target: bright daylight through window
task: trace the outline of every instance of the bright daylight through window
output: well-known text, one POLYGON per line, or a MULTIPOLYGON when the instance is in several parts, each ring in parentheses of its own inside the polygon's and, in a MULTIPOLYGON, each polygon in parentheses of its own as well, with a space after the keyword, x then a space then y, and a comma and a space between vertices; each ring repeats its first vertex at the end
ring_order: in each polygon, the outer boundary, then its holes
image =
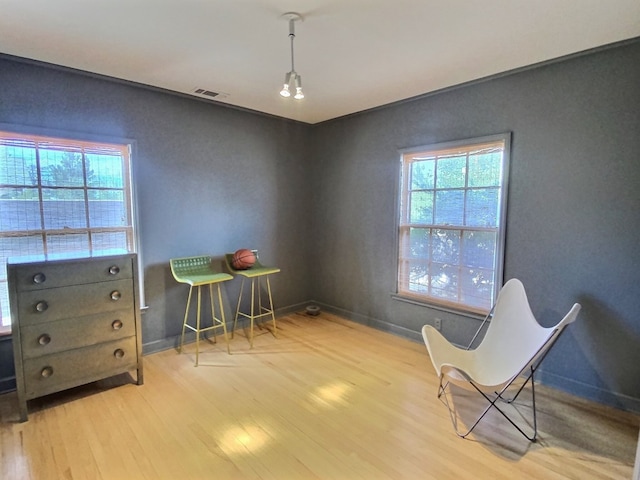
POLYGON ((63 258, 71 255, 102 252, 134 252, 135 248, 130 162, 130 145, 101 143, 20 134, 0 131, 0 286, 1 328, 10 325, 6 269, 6 262, 9 257, 33 255, 45 255, 49 258, 63 258))
POLYGON ((445 308, 483 314, 488 312, 501 285, 506 211, 506 190, 510 136, 506 134, 459 142, 429 146, 401 151, 401 173, 399 233, 398 281, 397 296, 445 308))

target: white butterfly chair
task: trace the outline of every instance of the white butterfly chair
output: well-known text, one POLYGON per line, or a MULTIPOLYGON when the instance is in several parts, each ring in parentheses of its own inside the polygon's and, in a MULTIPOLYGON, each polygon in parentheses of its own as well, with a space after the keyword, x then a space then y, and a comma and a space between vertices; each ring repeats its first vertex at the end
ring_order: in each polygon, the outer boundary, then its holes
POLYGON ((541 326, 535 318, 530 308, 523 285, 518 279, 510 279, 499 292, 497 302, 466 349, 452 345, 439 331, 427 324, 423 327, 422 334, 432 362, 439 377, 438 397, 448 407, 453 425, 458 436, 464 438, 471 432, 492 407, 496 408, 520 433, 532 442, 536 442, 537 428, 535 402, 534 373, 565 327, 576 319, 581 307, 577 302, 557 325, 547 328, 541 326), (446 390, 450 383, 465 387, 471 386, 490 403, 466 432, 462 433, 458 429, 456 413, 449 403, 446 390), (530 436, 508 416, 497 404, 498 400, 510 403, 516 399, 530 379, 532 387, 533 419, 533 432, 530 436), (525 379, 513 397, 509 400, 502 396, 512 385, 515 389, 514 381, 521 376, 525 379), (471 349, 472 344, 491 316, 486 333, 478 348, 471 349))

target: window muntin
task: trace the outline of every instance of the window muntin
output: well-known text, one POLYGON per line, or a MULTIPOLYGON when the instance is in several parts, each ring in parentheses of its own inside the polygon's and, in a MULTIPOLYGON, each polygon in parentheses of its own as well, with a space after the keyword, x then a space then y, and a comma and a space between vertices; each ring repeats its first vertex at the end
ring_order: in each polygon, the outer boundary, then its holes
POLYGON ((7 258, 26 255, 55 255, 59 257, 81 253, 120 251, 135 252, 135 247, 130 154, 130 144, 102 143, 0 131, 0 329, 10 326, 6 265, 7 258))
POLYGON ((401 152, 401 188, 399 224, 398 295, 441 307, 477 313, 489 312, 501 283, 504 245, 509 135, 501 135, 460 142, 427 146, 401 152))

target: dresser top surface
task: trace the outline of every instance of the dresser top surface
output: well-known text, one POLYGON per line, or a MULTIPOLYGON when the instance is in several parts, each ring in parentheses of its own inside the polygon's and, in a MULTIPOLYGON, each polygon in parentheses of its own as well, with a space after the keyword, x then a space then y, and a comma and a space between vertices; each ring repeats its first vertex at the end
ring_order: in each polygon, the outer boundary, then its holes
POLYGON ((107 259, 111 257, 122 257, 128 255, 134 255, 136 254, 122 249, 113 249, 111 250, 102 250, 90 252, 88 251, 83 251, 62 253, 16 256, 9 257, 7 260, 7 265, 13 265, 36 264, 45 263, 54 261, 59 262, 69 261, 70 262, 89 259, 107 259))

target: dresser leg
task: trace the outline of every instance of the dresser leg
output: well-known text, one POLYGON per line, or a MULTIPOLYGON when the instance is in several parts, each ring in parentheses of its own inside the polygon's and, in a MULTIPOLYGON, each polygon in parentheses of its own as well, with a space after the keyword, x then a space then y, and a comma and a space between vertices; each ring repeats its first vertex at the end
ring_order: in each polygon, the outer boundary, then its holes
POLYGON ((22 422, 26 422, 28 419, 28 417, 27 402, 20 399, 18 399, 19 413, 19 421, 22 422))

